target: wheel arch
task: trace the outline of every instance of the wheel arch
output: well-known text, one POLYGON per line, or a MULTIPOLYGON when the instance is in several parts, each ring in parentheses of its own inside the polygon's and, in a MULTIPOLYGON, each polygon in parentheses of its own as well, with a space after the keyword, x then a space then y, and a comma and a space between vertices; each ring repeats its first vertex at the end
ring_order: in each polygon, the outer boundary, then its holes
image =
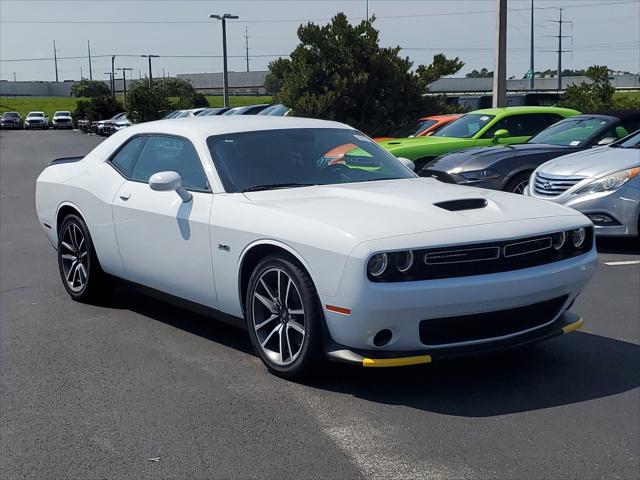
MULTIPOLYGON (((91 237, 91 233, 89 225, 81 209, 75 204, 71 202, 65 201, 59 205, 56 214, 55 233, 57 238, 60 227, 65 217, 71 214, 74 214, 78 216, 83 220, 91 237)), ((102 264, 100 260, 100 255, 96 246, 92 241, 95 255, 98 260, 98 263, 101 269, 102 268, 102 264)))
POLYGON ((56 236, 58 232, 64 218, 70 214, 76 214, 86 222, 85 217, 82 212, 80 208, 75 204, 71 202, 65 201, 60 204, 57 209, 56 214, 56 224, 55 222, 56 230, 56 236))
POLYGON ((247 246, 240 255, 238 273, 238 292, 240 304, 243 314, 245 313, 245 302, 246 294, 251 274, 259 262, 268 255, 282 254, 307 272, 315 286, 316 283, 313 277, 312 272, 304 258, 292 247, 284 243, 274 240, 258 240, 247 246))
POLYGON ((533 172, 539 165, 523 165, 514 169, 504 176, 504 179, 502 183, 502 189, 504 190, 506 187, 515 177, 524 173, 528 173, 529 178, 533 172))

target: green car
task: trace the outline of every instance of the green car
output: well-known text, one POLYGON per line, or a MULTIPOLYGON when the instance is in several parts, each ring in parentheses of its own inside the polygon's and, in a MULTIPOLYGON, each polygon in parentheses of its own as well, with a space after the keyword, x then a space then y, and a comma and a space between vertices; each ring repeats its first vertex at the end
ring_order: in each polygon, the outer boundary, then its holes
POLYGON ((516 144, 524 143, 539 132, 562 119, 576 115, 581 112, 570 109, 540 106, 530 106, 526 107, 511 107, 484 109, 471 112, 450 123, 430 136, 404 139, 393 139, 379 143, 381 146, 397 157, 407 158, 415 163, 415 172, 419 171, 428 163, 441 155, 466 148, 516 144))

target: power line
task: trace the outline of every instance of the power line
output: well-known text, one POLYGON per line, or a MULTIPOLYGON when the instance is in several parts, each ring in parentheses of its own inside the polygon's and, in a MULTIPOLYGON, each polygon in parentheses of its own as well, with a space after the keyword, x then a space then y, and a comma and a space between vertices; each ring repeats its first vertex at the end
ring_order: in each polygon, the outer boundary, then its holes
MULTIPOLYGON (((2 20, 0 23, 5 24, 210 24, 210 22, 199 20, 2 20)), ((377 16, 376 19, 404 19, 423 18, 480 14, 495 14, 495 10, 480 10, 476 11, 452 12, 424 13, 426 14, 416 14, 377 16)), ((330 17, 326 18, 286 19, 257 19, 241 20, 237 22, 242 24, 249 23, 293 23, 318 22, 331 21, 330 17)), ((613 5, 620 5, 638 3, 638 0, 622 0, 624 1, 606 2, 564 6, 563 9, 595 7, 613 5)), ((549 10, 553 9, 557 10, 560 7, 552 6, 535 7, 535 10, 549 10)), ((508 12, 529 11, 529 8, 519 8, 517 9, 510 9, 508 12)), ((353 20, 365 20, 365 17, 347 17, 353 20)))

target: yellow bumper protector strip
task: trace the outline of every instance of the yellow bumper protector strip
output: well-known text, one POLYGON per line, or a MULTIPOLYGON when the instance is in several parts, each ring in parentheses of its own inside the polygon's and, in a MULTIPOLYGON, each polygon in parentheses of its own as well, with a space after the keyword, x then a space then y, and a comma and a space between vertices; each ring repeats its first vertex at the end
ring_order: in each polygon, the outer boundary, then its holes
POLYGON ((414 365, 431 363, 431 355, 421 355, 419 356, 414 356, 399 358, 378 359, 364 358, 362 362, 363 367, 393 367, 414 365))
POLYGON ((581 318, 575 322, 570 324, 563 327, 562 328, 563 333, 566 334, 574 331, 582 327, 584 322, 582 318, 581 318))

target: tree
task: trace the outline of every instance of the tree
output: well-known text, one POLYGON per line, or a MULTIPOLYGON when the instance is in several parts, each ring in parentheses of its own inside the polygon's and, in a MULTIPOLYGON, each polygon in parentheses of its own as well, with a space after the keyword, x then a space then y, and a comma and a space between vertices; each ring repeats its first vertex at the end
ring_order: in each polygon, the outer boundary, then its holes
POLYGON ((606 66, 591 66, 586 70, 585 75, 589 78, 590 82, 582 82, 579 84, 570 85, 565 89, 564 100, 561 104, 566 107, 585 112, 611 109, 614 105, 614 98, 615 88, 610 84, 608 70, 606 66))
POLYGON ((100 96, 87 101, 78 101, 74 113, 74 118, 77 122, 78 119, 88 119, 89 121, 93 121, 111 118, 114 114, 122 112, 122 106, 115 98, 110 95, 100 96))
POLYGON ((200 93, 196 92, 192 85, 186 80, 175 78, 161 78, 153 81, 151 90, 147 81, 135 81, 130 85, 127 95, 127 117, 133 121, 140 122, 155 120, 161 118, 168 110, 194 108, 198 106, 209 106, 205 96, 200 93))
POLYGON ((339 13, 325 27, 310 23, 300 26, 297 33, 300 42, 288 59, 281 58, 270 63, 267 87, 274 92, 274 101, 289 106, 295 115, 343 121, 372 135, 383 134, 415 118, 446 109, 441 97, 426 96, 429 84, 442 77, 456 73, 464 65, 458 58, 448 59, 443 55, 435 55, 431 65, 419 67, 412 72, 413 63, 407 58, 399 57, 400 47, 386 48, 379 47, 379 33, 373 27, 374 17, 357 25, 350 25, 345 14, 339 13))
POLYGON ((71 91, 71 96, 76 97, 90 97, 90 98, 103 96, 111 93, 109 86, 103 81, 83 79, 73 84, 71 91))
POLYGON ((482 68, 480 71, 476 70, 475 69, 465 75, 466 78, 493 78, 494 72, 490 71, 486 68, 482 68))

